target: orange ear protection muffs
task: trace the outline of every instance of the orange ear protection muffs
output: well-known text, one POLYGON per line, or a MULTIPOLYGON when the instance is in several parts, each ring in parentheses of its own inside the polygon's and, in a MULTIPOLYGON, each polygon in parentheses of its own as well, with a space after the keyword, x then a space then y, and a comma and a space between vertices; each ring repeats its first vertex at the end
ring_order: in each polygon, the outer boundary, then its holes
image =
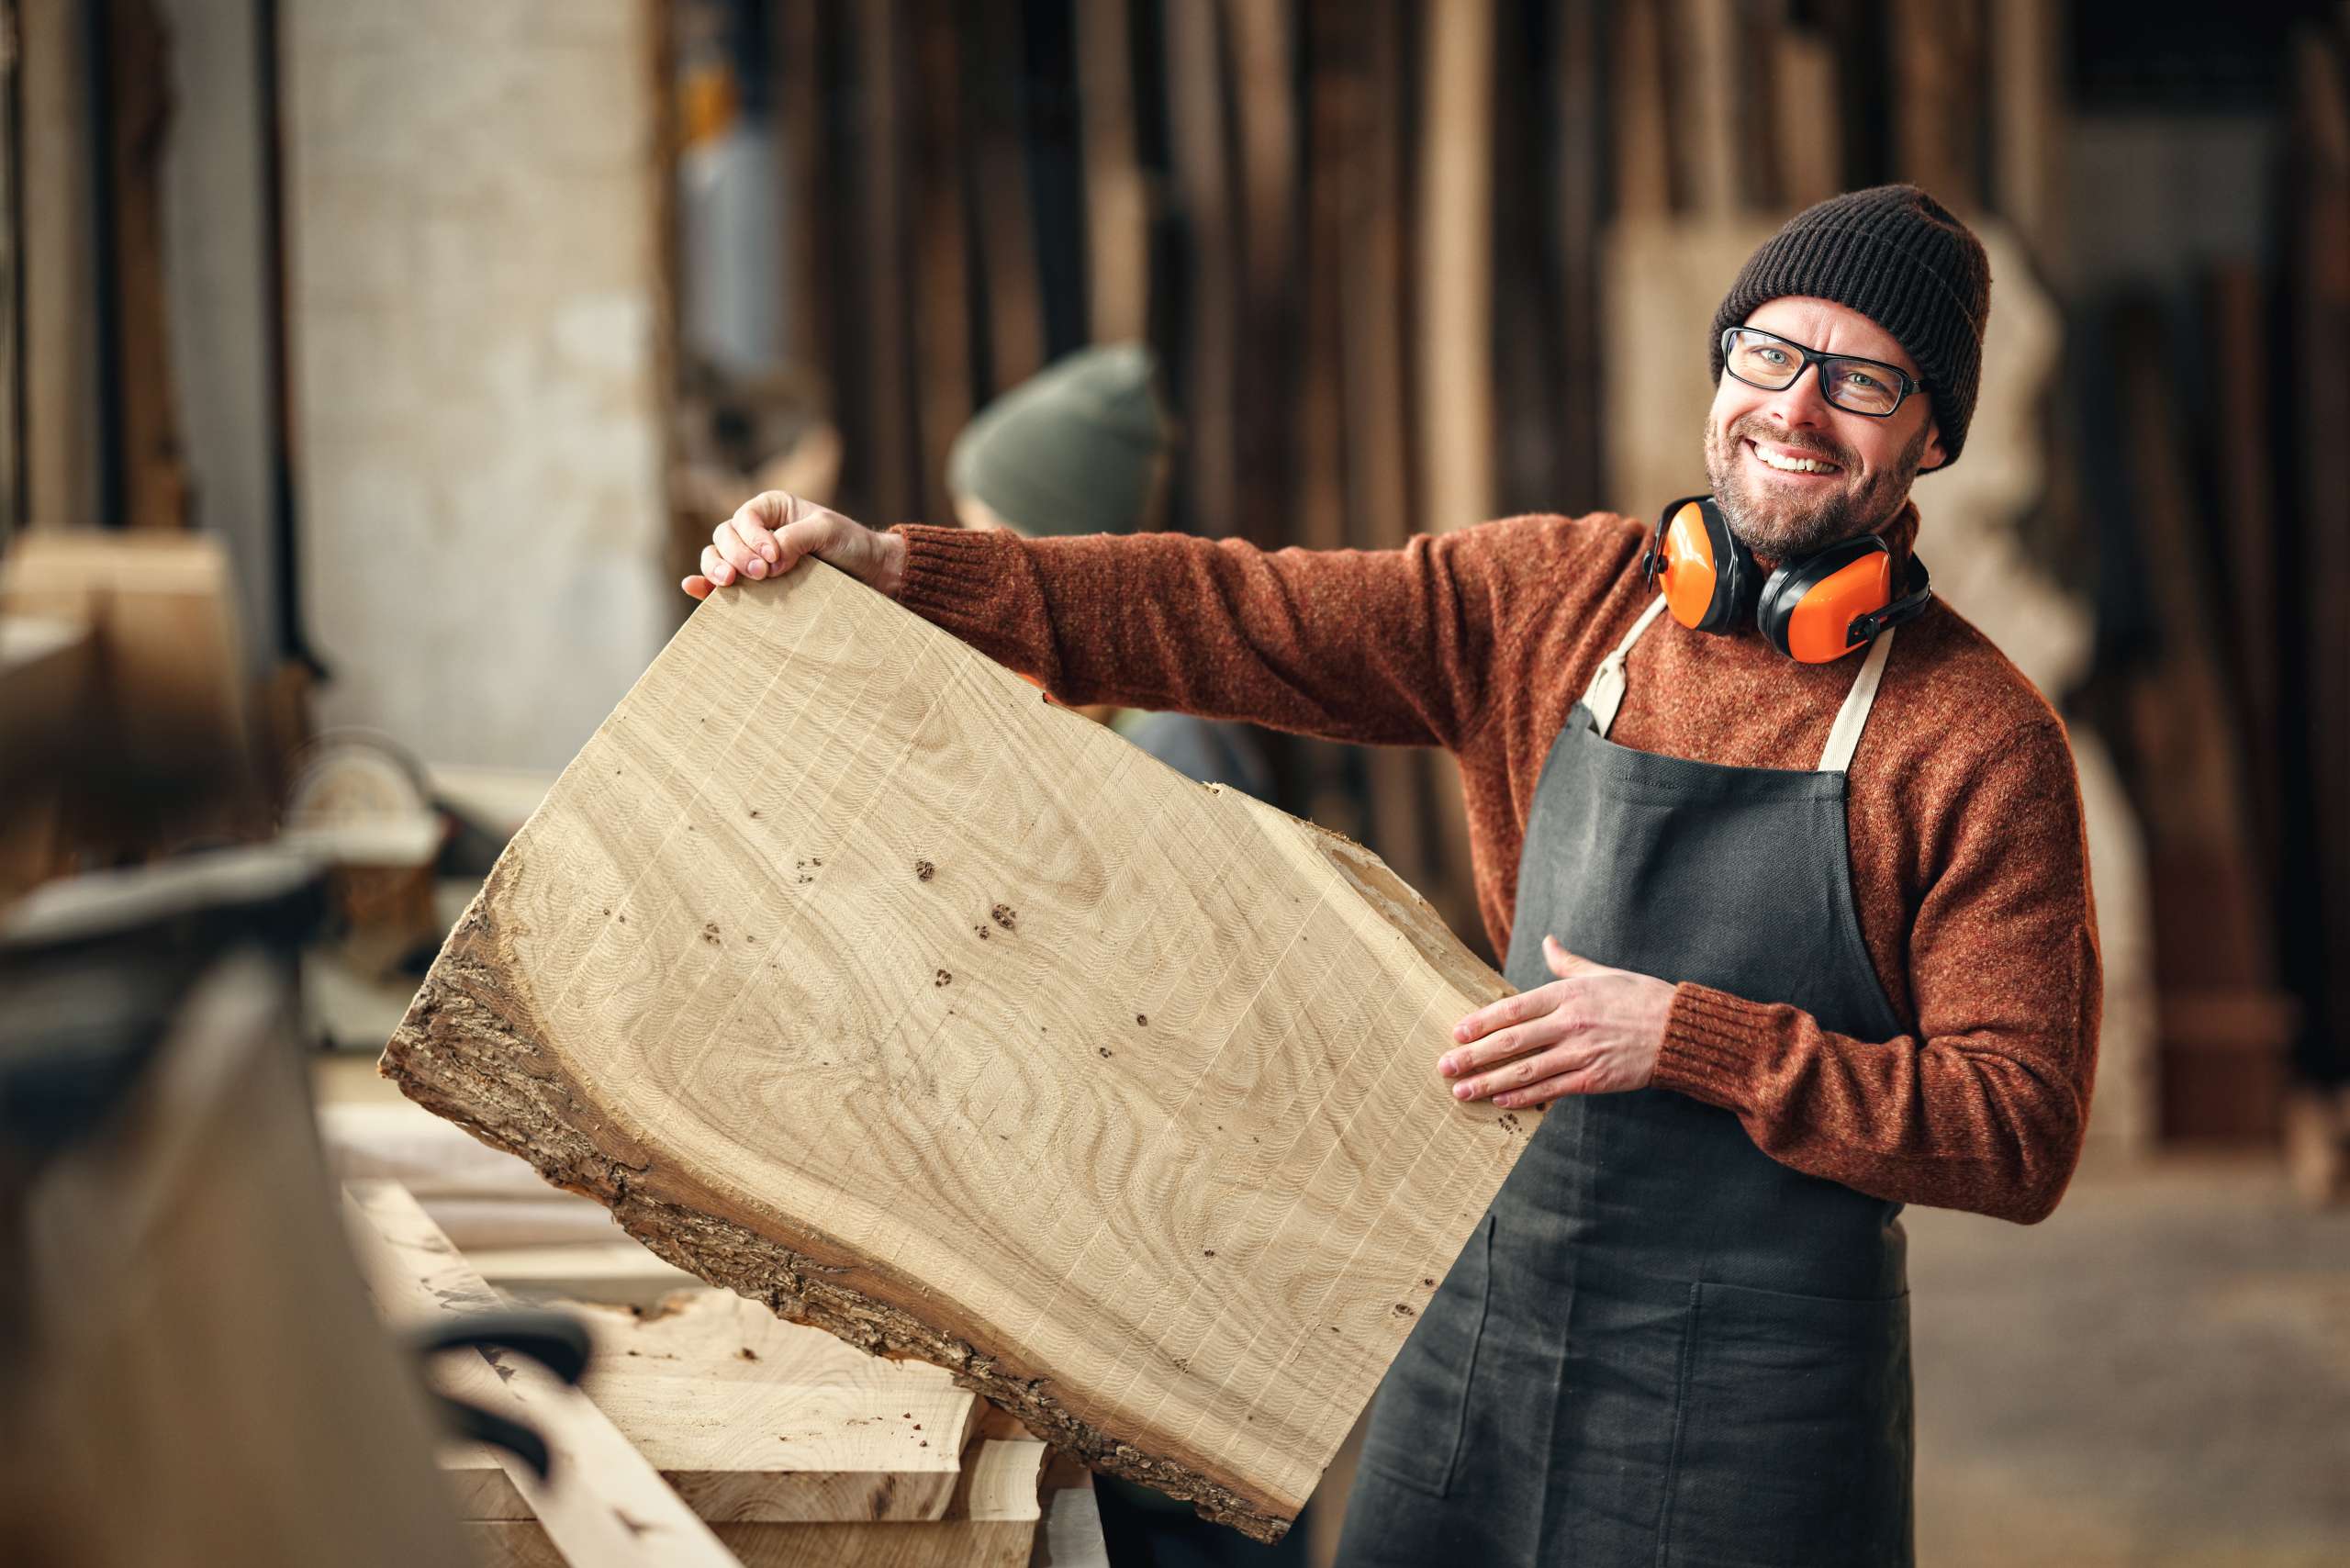
POLYGON ((1674 501, 1661 513, 1643 566, 1651 583, 1661 577, 1669 610, 1684 627, 1729 635, 1751 618, 1772 646, 1802 663, 1826 663, 1867 644, 1879 631, 1912 619, 1925 609, 1931 593, 1924 563, 1912 555, 1907 591, 1896 597, 1891 549, 1874 533, 1840 542, 1808 556, 1791 559, 1766 574, 1749 550, 1732 536, 1712 497, 1696 495, 1674 501))

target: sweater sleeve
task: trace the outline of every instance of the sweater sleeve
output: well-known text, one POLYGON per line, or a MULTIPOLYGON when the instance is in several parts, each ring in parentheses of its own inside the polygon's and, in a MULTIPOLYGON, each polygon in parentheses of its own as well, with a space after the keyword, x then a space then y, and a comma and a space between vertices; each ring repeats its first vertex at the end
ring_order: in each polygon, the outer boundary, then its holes
POLYGON ((1059 700, 1176 711, 1367 744, 1454 745, 1481 721, 1503 586, 1499 555, 1531 519, 1489 523, 1386 551, 1260 549, 1240 541, 1164 534, 1025 539, 1009 533, 901 525, 908 552, 899 601, 1012 668, 1037 678, 1059 700))
POLYGON ((2029 1225, 2053 1211, 2076 1165, 2091 1097, 2103 983, 2076 778, 2061 726, 2051 719, 1994 748, 1956 801, 1941 871, 1926 891, 1912 931, 1909 964, 1919 1033, 1874 1042, 1832 1033, 1793 1006, 1759 1003, 1690 982, 1677 986, 1653 1081, 1735 1112, 1760 1148, 1782 1163, 1888 1200, 1964 1209, 2029 1225))

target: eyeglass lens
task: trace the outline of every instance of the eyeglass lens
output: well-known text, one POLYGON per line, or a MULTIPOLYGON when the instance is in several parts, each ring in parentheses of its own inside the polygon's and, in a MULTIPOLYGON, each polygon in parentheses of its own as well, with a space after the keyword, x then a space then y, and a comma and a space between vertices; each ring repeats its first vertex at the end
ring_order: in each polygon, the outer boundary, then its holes
MULTIPOLYGON (((1829 402, 1847 410, 1877 417, 1891 414, 1902 399, 1902 387, 1877 365, 1836 356, 1820 356, 1818 362, 1823 394, 1829 402)), ((1733 336, 1728 366, 1741 379, 1769 390, 1784 389, 1796 378, 1805 364, 1802 353, 1792 345, 1754 330, 1740 330, 1733 336)))

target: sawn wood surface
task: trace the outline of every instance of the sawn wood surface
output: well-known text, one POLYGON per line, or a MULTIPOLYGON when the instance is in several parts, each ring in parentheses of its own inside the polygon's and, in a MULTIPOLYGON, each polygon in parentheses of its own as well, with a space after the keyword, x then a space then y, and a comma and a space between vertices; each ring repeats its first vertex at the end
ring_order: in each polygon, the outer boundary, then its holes
POLYGON ((882 597, 813 562, 783 579, 721 590, 698 610, 561 778, 461 920, 386 1051, 383 1070, 416 1100, 610 1207, 629 1232, 678 1265, 869 1350, 941 1364, 1053 1442, 1268 1540, 1300 1508, 1522 1148, 1534 1117, 1455 1103, 1433 1070, 1454 1019, 1507 990, 1367 850, 1237 794, 1195 785, 882 597))

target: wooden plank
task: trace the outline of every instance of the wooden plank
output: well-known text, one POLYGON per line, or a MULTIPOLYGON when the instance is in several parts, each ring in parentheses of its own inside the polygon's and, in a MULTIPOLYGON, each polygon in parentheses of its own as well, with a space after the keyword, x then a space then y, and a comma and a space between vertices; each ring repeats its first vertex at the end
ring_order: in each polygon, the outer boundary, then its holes
POLYGON ((862 189, 845 193, 863 215, 862 274, 866 289, 862 376, 867 395, 862 427, 867 438, 863 491, 873 515, 892 521, 917 521, 924 483, 914 407, 909 321, 912 312, 907 261, 907 180, 904 147, 904 18, 900 12, 908 0, 871 0, 846 9, 854 33, 858 79, 862 189))
POLYGON ((190 497, 174 394, 165 291, 162 164, 172 117, 170 43, 153 0, 108 0, 106 10, 109 192, 114 263, 114 383, 117 392, 123 524, 141 528, 183 528, 189 522, 190 497))
POLYGON ((1980 209, 1984 171, 1978 148, 1982 131, 1985 33, 1984 0, 1896 0, 1889 12, 1893 34, 1890 93, 1897 177, 1917 183, 1961 214, 1980 209))
POLYGON ((606 1242, 464 1248, 466 1256, 494 1288, 519 1300, 538 1304, 563 1300, 622 1306, 654 1307, 680 1291, 699 1288, 699 1282, 632 1240, 623 1238, 606 1242))
POLYGON ((943 1518, 957 1487, 962 1457, 984 1405, 940 1367, 878 1359, 817 1329, 783 1321, 764 1306, 730 1293, 699 1288, 649 1314, 611 1307, 579 1309, 596 1343, 596 1356, 581 1387, 705 1521, 815 1522, 902 1521, 943 1518))
POLYGON ((499 860, 394 1037, 384 1068, 412 1097, 610 1204, 630 1233, 680 1266, 869 1349, 942 1363, 1053 1441, 1269 1538, 1294 1514, 1513 1161, 1529 1119, 1454 1103, 1431 1070, 1455 1017, 1506 990, 1369 853, 1236 793, 1192 784, 883 598, 814 563, 782 580, 722 591, 698 610, 499 860), (772 672, 746 697, 731 673, 772 672))
POLYGON ((1986 52, 1989 62, 1988 109, 1991 139, 1991 207, 2023 236, 2033 253, 2045 266, 2062 254, 2065 179, 2064 102, 2060 75, 2065 57, 2065 8, 2042 0, 1989 0, 1986 52))
MULTIPOLYGON (((531 1426, 545 1439, 554 1462, 544 1484, 515 1457, 498 1450, 495 1461, 573 1568, 689 1565, 731 1568, 737 1561, 587 1396, 518 1357, 487 1350, 446 1356, 436 1370, 441 1386, 456 1397, 531 1426)), ((506 1305, 402 1188, 392 1182, 354 1182, 343 1185, 346 1222, 380 1312, 396 1325, 413 1325, 506 1305)), ((457 1475, 471 1482, 460 1495, 472 1502, 495 1489, 477 1458, 458 1467, 457 1475)))
POLYGON ((1656 6, 1649 0, 1615 9, 1613 33, 1615 115, 1611 142, 1616 151, 1614 212, 1622 220, 1662 219, 1674 208, 1673 166, 1662 42, 1656 6))
POLYGON ((1220 9, 1208 4, 1165 7, 1168 118, 1173 185, 1185 240, 1188 317, 1178 335, 1179 357, 1171 367, 1186 420, 1185 495, 1192 529, 1205 534, 1228 535, 1241 527, 1241 505, 1236 425, 1241 303, 1222 76, 1220 9))
MULTIPOLYGON (((919 1522, 812 1523, 721 1522, 712 1530, 746 1568, 1019 1568, 1029 1565, 1040 1517, 1038 1480, 1046 1446, 1037 1440, 995 1439, 978 1444, 949 1506, 938 1519, 919 1522)), ((475 1521, 468 1531, 486 1567, 556 1568, 564 1560, 552 1552, 542 1528, 532 1521, 475 1521)))
POLYGON ((1269 547, 1297 541, 1298 500, 1292 428, 1305 417, 1297 404, 1317 394, 1300 384, 1304 333, 1296 326, 1301 276, 1327 275, 1300 266, 1300 128, 1304 113, 1296 97, 1290 30, 1293 8, 1288 0, 1224 0, 1224 11, 1235 129, 1241 249, 1239 334, 1232 409, 1238 484, 1238 532, 1269 547))
POLYGON ((2261 271, 2250 259, 2217 262, 2205 280, 2203 318, 2214 386, 2211 417, 2220 429, 2213 448, 2217 512, 2207 543, 2224 564, 2227 603, 2221 628, 2230 698, 2237 710, 2247 793, 2247 825, 2255 879, 2264 888, 2275 888, 2280 867, 2282 755, 2278 564, 2282 561, 2277 523, 2271 385, 2275 369, 2261 271))
POLYGON ((93 157, 90 142, 85 19, 80 0, 24 0, 21 8, 24 258, 23 300, 28 513, 33 527, 88 527, 113 521, 100 516, 98 298, 93 157))
POLYGON ((1427 39, 1427 111, 1423 128, 1419 230, 1418 348, 1427 386, 1421 403, 1422 464, 1419 526, 1427 532, 1442 532, 1486 520, 1494 506, 1494 427, 1491 331, 1492 258, 1491 251, 1494 0, 1455 0, 1427 39))
MULTIPOLYGON (((983 276, 990 379, 983 395, 998 394, 1031 378, 1046 363, 1044 308, 1026 159, 1024 20, 1019 4, 999 2, 979 11, 975 27, 966 12, 964 88, 973 106, 974 216, 983 276)), ((1097 134, 1115 140, 1118 103, 1096 106, 1088 79, 1080 99, 1089 239, 1111 220, 1096 205, 1120 198, 1096 190, 1096 159, 1111 153, 1095 146, 1097 134)), ((1133 213, 1134 322, 1125 338, 1143 337, 1141 294, 1147 270, 1139 205, 1133 213)), ((1086 72, 1086 34, 1097 11, 1123 26, 1123 5, 1076 8, 1080 73, 1086 72)), ((1131 167, 1131 124, 1125 126, 1128 190, 1120 194, 1142 201, 1139 174, 1131 167)), ((1096 271, 1090 279, 1097 308, 1092 330, 1102 337, 1102 301, 1106 282, 1096 271)), ((1089 254, 1097 270, 1106 260, 1096 247, 1089 254)))
MULTIPOLYGON (((211 1568, 263 1563, 330 1563, 375 1568, 461 1562, 458 1529, 431 1473, 432 1429, 410 1363, 375 1323, 339 1231, 301 1091, 290 998, 262 959, 225 962, 199 982, 128 1099, 105 1127, 10 1190, 0 1265, 9 1301, 9 1366, 0 1406, 0 1538, 28 1551, 20 1561, 129 1568, 165 1562, 211 1568)), ((42 1002, 57 1025, 105 1030, 128 978, 56 959, 27 979, 19 959, 0 1011, 10 1030, 39 1030, 42 1002)))
POLYGON ((12 42, 6 61, 0 61, 0 286, 6 287, 6 307, 0 309, 0 547, 28 522, 25 487, 25 400, 23 316, 25 252, 22 86, 20 77, 23 40, 17 5, 11 2, 5 10, 12 42))
POLYGON ((919 239, 911 243, 917 284, 913 303, 917 334, 915 353, 921 468, 917 517, 944 522, 955 514, 945 485, 948 450, 973 413, 973 379, 970 349, 972 286, 967 241, 966 127, 962 111, 957 21, 943 7, 924 6, 912 17, 913 53, 920 88, 916 106, 917 153, 913 170, 919 239))
POLYGON ((1087 232, 1090 332, 1094 342, 1140 341, 1147 334, 1149 304, 1148 187, 1136 151, 1135 105, 1127 0, 1099 0, 1073 7, 1080 105, 1087 232))
POLYGON ((1555 435, 1560 450, 1561 491, 1547 504, 1572 511, 1592 505, 1601 491, 1599 262, 1602 236, 1601 204, 1609 137, 1609 82, 1600 52, 1604 35, 1597 0, 1559 0, 1554 7, 1552 74, 1561 124, 1554 191, 1559 229, 1555 287, 1560 297, 1559 339, 1549 350, 1561 368, 1559 393, 1561 425, 1555 435))
MULTIPOLYGON (((2309 841, 2293 913, 2314 936, 2301 960, 2304 989, 2322 1012, 2322 1023, 2309 1035, 2301 1067, 2312 1076, 2338 1079, 2350 1071, 2350 990, 2339 979, 2350 970, 2350 817, 2339 808, 2350 795, 2350 617, 2342 612, 2339 586, 2350 579, 2350 532, 2338 525, 2341 499, 2350 489, 2350 445, 2341 434, 2350 423, 2350 370, 2338 353, 2299 353, 2293 392, 2298 476, 2296 518, 2301 646, 2293 654, 2300 670, 2300 704, 2309 841)), ((2293 329, 2308 345, 2338 345, 2350 339, 2350 53, 2344 26, 2304 28, 2293 43, 2292 185, 2285 207, 2291 215, 2290 297, 2293 329)))
POLYGON ((1836 195, 1842 189, 1841 159, 1844 134, 1841 119, 1842 109, 1837 92, 1836 60, 1831 43, 1806 29, 1789 27, 1775 37, 1776 144, 1779 151, 1779 182, 1786 207, 1800 210, 1836 195))
POLYGON ((1739 125, 1743 78, 1752 74, 1737 58, 1733 0, 1676 0, 1673 6, 1677 60, 1686 69, 1678 100, 1684 112, 1678 118, 1685 135, 1689 180, 1687 209, 1703 218, 1719 219, 1732 217, 1745 205, 1740 175, 1742 157, 1739 125))

